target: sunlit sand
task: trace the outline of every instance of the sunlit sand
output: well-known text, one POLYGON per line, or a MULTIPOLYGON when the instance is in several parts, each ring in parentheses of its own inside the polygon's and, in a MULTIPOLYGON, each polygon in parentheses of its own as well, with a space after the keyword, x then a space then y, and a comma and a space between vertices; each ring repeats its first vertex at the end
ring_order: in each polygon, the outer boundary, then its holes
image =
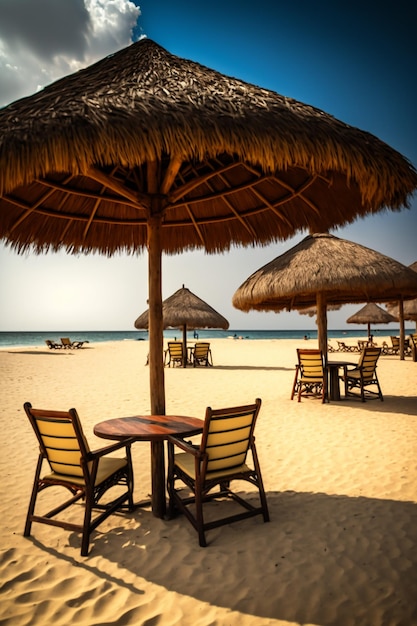
MULTIPOLYGON (((106 445, 93 435, 94 424, 107 418, 149 413, 149 369, 146 365, 148 341, 89 344, 76 351, 49 351, 46 346, 0 350, 1 426, 3 446, 1 458, 1 624, 30 625, 156 624, 186 626, 235 626, 309 624, 324 626, 417 625, 417 363, 390 355, 379 358, 378 373, 385 401, 374 400, 363 403, 355 399, 323 404, 317 399, 290 400, 297 347, 316 347, 316 340, 212 340, 213 368, 165 368, 166 412, 203 417, 206 406, 219 407, 252 402, 258 396, 263 402, 256 429, 257 446, 272 520, 265 525, 260 516, 207 532, 208 548, 199 548, 196 532, 182 515, 170 521, 155 518, 148 508, 110 517, 92 536, 90 556, 81 558, 79 534, 33 523, 31 539, 22 536, 38 451, 35 438, 22 406, 28 400, 36 407, 66 409, 76 406, 92 448, 106 445)), ((135 499, 145 499, 150 491, 149 443, 134 443, 135 499)))

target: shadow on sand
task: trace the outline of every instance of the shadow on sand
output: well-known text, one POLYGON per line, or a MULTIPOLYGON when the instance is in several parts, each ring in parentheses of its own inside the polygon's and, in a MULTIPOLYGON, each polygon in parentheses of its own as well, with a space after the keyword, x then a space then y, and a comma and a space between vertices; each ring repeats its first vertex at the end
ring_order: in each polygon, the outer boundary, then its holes
MULTIPOLYGON (((110 576, 82 557, 70 558, 33 540, 37 546, 61 559, 69 560, 120 587, 126 587, 135 593, 144 593, 134 585, 127 585, 123 580, 123 569, 171 591, 251 616, 327 626, 373 625, 377 623, 410 625, 417 623, 417 504, 410 502, 289 491, 268 493, 271 521, 266 524, 258 517, 209 531, 207 548, 199 548, 196 532, 182 515, 169 521, 154 518, 150 510, 138 509, 131 515, 137 524, 133 530, 117 525, 118 516, 113 517, 114 527, 106 534, 93 534, 90 554, 118 564, 121 578, 110 576)), ((70 534, 70 544, 79 550, 80 535, 70 534)))

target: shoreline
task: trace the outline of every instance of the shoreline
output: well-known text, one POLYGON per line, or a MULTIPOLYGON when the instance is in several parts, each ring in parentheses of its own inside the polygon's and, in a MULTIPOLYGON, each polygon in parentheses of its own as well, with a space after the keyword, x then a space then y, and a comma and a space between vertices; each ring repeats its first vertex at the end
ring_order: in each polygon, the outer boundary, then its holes
MULTIPOLYGON (((36 349, 46 347, 46 338, 61 343, 61 337, 69 337, 73 341, 85 341, 83 349, 104 343, 115 342, 149 342, 147 334, 143 336, 137 336, 142 331, 91 331, 79 332, 73 331, 51 332, 43 331, 34 333, 29 331, 19 332, 11 332, 5 331, 0 333, 0 350, 26 347, 36 349), (22 334, 26 337, 8 337, 22 334)), ((317 330, 295 330, 291 331, 261 330, 246 330, 212 331, 205 329, 198 331, 198 338, 193 337, 191 330, 187 335, 187 343, 192 343, 196 341, 217 341, 223 339, 240 341, 281 340, 305 341, 303 337, 307 336, 307 342, 317 342, 317 330)), ((362 330, 328 330, 328 337, 329 343, 335 345, 337 341, 355 342, 366 339, 368 334, 362 330)), ((372 329, 372 334, 376 343, 382 345, 382 341, 389 341, 390 336, 399 336, 399 329, 372 329)), ((182 331, 170 329, 164 332, 164 343, 173 340, 182 341, 182 331)), ((405 331, 406 338, 416 330, 408 327, 405 331)))

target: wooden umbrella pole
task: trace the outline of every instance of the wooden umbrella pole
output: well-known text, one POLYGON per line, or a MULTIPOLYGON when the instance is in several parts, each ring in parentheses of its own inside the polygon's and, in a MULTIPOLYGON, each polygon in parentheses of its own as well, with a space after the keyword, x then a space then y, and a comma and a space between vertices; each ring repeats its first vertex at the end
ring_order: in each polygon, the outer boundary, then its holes
POLYGON ((405 344, 405 339, 404 316, 404 312, 403 299, 401 298, 398 304, 399 308, 399 314, 400 336, 400 360, 404 360, 405 344))
POLYGON ((149 300, 149 362, 151 413, 155 415, 165 415, 164 367, 163 362, 163 325, 162 302, 162 258, 161 239, 162 217, 158 213, 149 218, 147 223, 148 239, 148 278, 149 300))
POLYGON ((183 367, 185 368, 187 365, 187 327, 185 323, 183 326, 183 367))
POLYGON ((327 335, 327 314, 326 307, 327 307, 325 294, 322 292, 318 292, 316 297, 317 307, 317 316, 318 338, 318 346, 320 350, 321 350, 325 360, 325 365, 327 362, 327 348, 328 344, 327 335))
MULTIPOLYGON (((148 257, 149 321, 149 362, 150 384, 151 415, 165 415, 165 398, 163 352, 162 276, 162 255, 161 238, 162 218, 160 213, 156 211, 156 214, 148 218, 148 257)), ((164 518, 166 511, 165 488, 165 473, 164 444, 162 440, 151 441, 152 513, 156 518, 164 518)))

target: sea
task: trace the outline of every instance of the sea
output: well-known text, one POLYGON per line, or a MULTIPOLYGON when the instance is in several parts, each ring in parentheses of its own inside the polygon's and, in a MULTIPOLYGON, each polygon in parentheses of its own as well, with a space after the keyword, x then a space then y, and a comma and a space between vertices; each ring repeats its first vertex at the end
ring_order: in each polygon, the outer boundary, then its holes
MULTIPOLYGON (((0 332, 0 347, 39 346, 44 346, 47 339, 60 342, 61 337, 68 337, 73 341, 84 341, 92 344, 96 343, 120 341, 139 341, 148 339, 148 331, 82 331, 0 332)), ((192 340, 200 339, 235 338, 251 340, 268 339, 317 339, 317 330, 249 330, 243 329, 219 330, 206 329, 187 332, 187 339, 192 340)), ((368 337, 366 329, 328 330, 328 339, 336 338, 341 339, 368 337)), ((372 328, 372 333, 376 341, 380 337, 388 337, 392 335, 399 335, 399 328, 392 328, 376 329, 372 328)), ((182 339, 182 330, 174 329, 166 329, 163 337, 168 340, 182 339)), ((415 328, 405 328, 405 335, 415 332, 415 328)))

